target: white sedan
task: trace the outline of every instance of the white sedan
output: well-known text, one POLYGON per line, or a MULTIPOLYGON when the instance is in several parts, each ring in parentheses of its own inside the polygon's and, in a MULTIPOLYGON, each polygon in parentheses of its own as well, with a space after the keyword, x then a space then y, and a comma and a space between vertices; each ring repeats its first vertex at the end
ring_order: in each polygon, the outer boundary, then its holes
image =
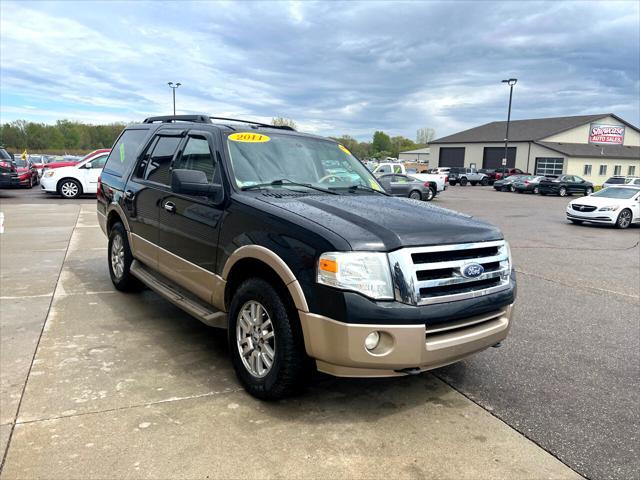
POLYGON ((640 188, 636 186, 612 186, 601 190, 591 195, 573 200, 567 205, 566 213, 567 219, 576 224, 588 222, 614 225, 619 228, 627 228, 633 223, 640 223, 640 188))
POLYGON ((83 194, 96 194, 98 180, 109 154, 107 151, 106 153, 94 156, 73 166, 62 167, 51 170, 45 170, 41 180, 41 187, 48 193, 58 194, 65 198, 71 199, 76 198, 83 194))

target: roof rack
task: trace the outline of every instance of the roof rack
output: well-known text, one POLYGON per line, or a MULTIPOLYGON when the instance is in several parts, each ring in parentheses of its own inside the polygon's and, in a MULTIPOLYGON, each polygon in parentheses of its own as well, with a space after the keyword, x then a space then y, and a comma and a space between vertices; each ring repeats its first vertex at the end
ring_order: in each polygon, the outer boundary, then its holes
POLYGON ((208 119, 215 120, 219 120, 230 121, 248 124, 264 127, 278 129, 294 131, 296 130, 293 127, 286 125, 279 126, 267 124, 259 122, 232 118, 212 116, 208 119))
POLYGON ((183 121, 183 122, 206 123, 212 123, 208 116, 204 115, 169 115, 167 116, 161 116, 149 117, 144 120, 143 123, 154 123, 158 122, 165 123, 170 123, 183 121))
POLYGON ((165 123, 184 122, 203 123, 213 123, 212 120, 218 120, 229 121, 248 124, 261 127, 295 131, 293 127, 286 125, 277 126, 254 121, 223 117, 209 116, 202 114, 196 115, 173 115, 149 117, 142 122, 147 124, 156 122, 165 123))

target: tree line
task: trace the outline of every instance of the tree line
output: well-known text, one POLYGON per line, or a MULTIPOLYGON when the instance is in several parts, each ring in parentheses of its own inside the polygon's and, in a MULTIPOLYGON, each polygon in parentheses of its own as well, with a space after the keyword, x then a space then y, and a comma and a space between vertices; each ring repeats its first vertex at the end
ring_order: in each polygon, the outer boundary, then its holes
POLYGON ((77 153, 86 152, 98 148, 110 148, 117 137, 125 127, 125 123, 116 123, 105 125, 94 125, 66 120, 58 120, 55 124, 50 125, 22 120, 18 120, 0 125, 0 142, 6 149, 21 152, 25 149, 29 152, 62 153, 77 153))
MULTIPOLYGON (((59 120, 54 124, 50 125, 22 120, 17 120, 0 126, 0 142, 6 149, 21 152, 26 150, 33 153, 40 152, 56 154, 61 153, 82 153, 98 148, 110 148, 121 131, 126 127, 126 123, 114 123, 106 125, 95 125, 65 120, 59 120)), ((382 131, 376 131, 373 135, 371 141, 359 141, 352 136, 346 135, 332 138, 342 144, 358 157, 362 159, 375 158, 382 159, 389 157, 397 158, 400 152, 425 147, 433 138, 435 132, 430 127, 417 130, 416 141, 402 136, 390 136, 382 131)), ((272 120, 272 125, 286 125, 296 128, 296 122, 290 119, 275 116, 272 120)))

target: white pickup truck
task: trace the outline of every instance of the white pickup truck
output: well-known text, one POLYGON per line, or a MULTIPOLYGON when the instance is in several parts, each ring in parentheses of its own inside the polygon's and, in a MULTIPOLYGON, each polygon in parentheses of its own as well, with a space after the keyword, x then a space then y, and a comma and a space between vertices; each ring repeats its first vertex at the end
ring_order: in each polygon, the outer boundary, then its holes
POLYGON ((448 176, 444 174, 408 173, 407 172, 404 164, 400 163, 384 162, 385 163, 380 163, 373 169, 372 173, 377 176, 390 173, 395 173, 409 175, 421 181, 435 183, 437 193, 439 193, 447 189, 448 183, 448 176))

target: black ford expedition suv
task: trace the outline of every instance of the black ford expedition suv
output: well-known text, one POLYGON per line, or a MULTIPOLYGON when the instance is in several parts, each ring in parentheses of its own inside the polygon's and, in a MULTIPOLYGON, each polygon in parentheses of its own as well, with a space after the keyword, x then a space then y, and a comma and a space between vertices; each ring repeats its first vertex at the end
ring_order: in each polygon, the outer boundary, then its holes
POLYGON ((509 248, 499 229, 465 215, 413 200, 388 197, 371 173, 344 146, 327 139, 268 125, 195 115, 147 118, 142 124, 127 127, 115 143, 99 180, 97 209, 100 224, 108 239, 108 263, 113 284, 120 290, 135 290, 143 283, 208 325, 227 329, 233 365, 244 388, 259 398, 272 399, 286 396, 304 384, 312 368, 341 377, 380 377, 412 374, 452 363, 500 342, 508 335, 516 289, 509 248))

